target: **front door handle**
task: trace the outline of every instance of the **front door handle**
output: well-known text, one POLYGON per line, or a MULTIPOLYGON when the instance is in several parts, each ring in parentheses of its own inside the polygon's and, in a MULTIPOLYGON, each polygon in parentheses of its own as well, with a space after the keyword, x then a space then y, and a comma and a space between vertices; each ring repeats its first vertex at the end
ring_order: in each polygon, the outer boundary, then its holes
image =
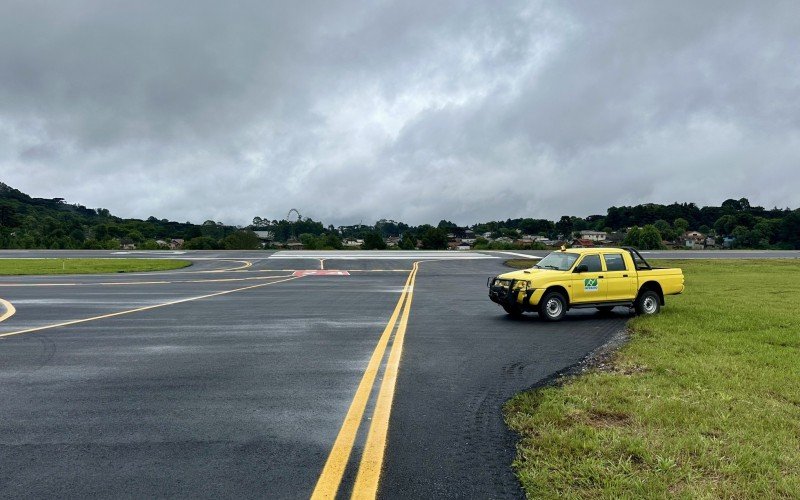
POLYGON ((623 274, 623 277, 628 277, 628 275, 627 274, 623 274))
POLYGON ((599 275, 598 278, 604 278, 604 276, 603 275, 599 275))

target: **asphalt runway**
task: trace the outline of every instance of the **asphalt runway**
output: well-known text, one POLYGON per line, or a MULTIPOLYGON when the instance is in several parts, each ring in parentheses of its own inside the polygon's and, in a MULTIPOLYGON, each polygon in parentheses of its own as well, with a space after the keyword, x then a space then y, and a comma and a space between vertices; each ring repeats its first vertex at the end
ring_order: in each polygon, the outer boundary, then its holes
POLYGON ((79 276, 0 277, 0 296, 17 310, 0 324, 0 497, 178 497, 303 498, 375 493, 380 497, 511 498, 523 496, 511 469, 515 438, 503 424, 501 406, 510 396, 577 362, 623 327, 630 314, 625 309, 606 317, 588 310, 573 310, 561 324, 542 323, 533 315, 513 321, 487 298, 486 277, 506 271, 503 253, 352 252, 330 253, 212 252, 157 253, 1 251, 0 257, 151 257, 191 259, 194 266, 170 272, 79 276), (295 275, 295 271, 333 272, 341 275, 295 275))

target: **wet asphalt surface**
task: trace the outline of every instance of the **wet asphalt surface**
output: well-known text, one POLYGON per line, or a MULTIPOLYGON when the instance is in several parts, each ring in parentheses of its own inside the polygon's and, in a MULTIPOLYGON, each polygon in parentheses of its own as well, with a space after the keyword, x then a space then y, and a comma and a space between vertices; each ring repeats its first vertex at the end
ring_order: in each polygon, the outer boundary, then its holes
MULTIPOLYGON (((0 278, 0 297, 14 303, 16 314, 0 324, 0 334, 210 295, 204 298, 81 323, 0 338, 0 498, 165 497, 307 498, 313 489, 377 341, 400 296, 413 260, 356 257, 325 259, 325 269, 350 269, 351 276, 310 276, 286 281, 295 269, 320 269, 318 259, 270 258, 269 252, 196 252, 184 254, 154 254, 163 258, 195 258, 192 268, 165 273, 0 278)), ((383 498, 513 498, 523 496, 510 467, 516 440, 503 424, 501 406, 509 397, 577 362, 625 325, 627 310, 606 317, 587 310, 571 311, 563 323, 540 323, 534 314, 514 321, 486 297, 486 277, 506 271, 501 257, 423 262, 418 275, 392 411, 379 495, 383 498)), ((368 427, 369 406, 338 496, 348 495, 368 427)), ((137 257, 145 254, 0 252, 0 257, 80 256, 137 257)))

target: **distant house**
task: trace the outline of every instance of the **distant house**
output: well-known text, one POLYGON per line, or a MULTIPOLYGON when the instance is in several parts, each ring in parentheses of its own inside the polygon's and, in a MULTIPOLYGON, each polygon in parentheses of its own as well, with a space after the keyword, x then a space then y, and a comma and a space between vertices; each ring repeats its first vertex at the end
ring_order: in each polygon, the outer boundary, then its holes
POLYGON ((272 231, 254 231, 254 232, 259 239, 263 242, 270 242, 274 240, 274 232, 272 231))
POLYGON ((608 235, 607 233, 601 231, 585 230, 581 230, 580 233, 580 239, 589 240, 594 242, 598 242, 605 241, 608 235))
POLYGON ((684 234, 683 239, 685 247, 690 249, 697 248, 704 248, 706 241, 706 236, 698 231, 688 231, 684 234))
POLYGON ((571 246, 577 248, 583 248, 594 247, 594 241, 589 239, 583 238, 573 239, 571 246))
POLYGON ((260 241, 262 247, 265 247, 271 245, 275 239, 273 231, 268 231, 258 230, 253 232, 257 237, 260 241))
POLYGON ((301 250, 305 249, 303 243, 295 240, 296 241, 290 241, 286 243, 285 247, 289 250, 301 250))
POLYGON ((458 249, 458 248, 462 243, 462 242, 461 238, 450 238, 447 244, 448 245, 448 249, 458 249))
POLYGON ((508 237, 500 237, 493 241, 495 241, 499 243, 506 243, 510 244, 515 243, 513 242, 515 241, 508 237))
POLYGON ((184 243, 184 239, 183 239, 177 238, 179 239, 172 239, 169 243, 169 248, 173 250, 175 250, 183 248, 184 243))
POLYGON ((387 247, 391 248, 398 247, 401 238, 399 237, 395 237, 391 236, 384 239, 385 242, 387 246, 387 247))
POLYGON ((360 247, 363 245, 364 241, 365 240, 361 239, 348 238, 343 241, 343 245, 346 247, 355 248, 360 247))
POLYGON ((463 242, 459 245, 458 245, 456 249, 459 250, 463 251, 466 250, 471 250, 471 246, 468 244, 463 242))
POLYGON ((541 235, 530 235, 529 238, 531 241, 536 242, 541 242, 549 239, 545 236, 541 235))

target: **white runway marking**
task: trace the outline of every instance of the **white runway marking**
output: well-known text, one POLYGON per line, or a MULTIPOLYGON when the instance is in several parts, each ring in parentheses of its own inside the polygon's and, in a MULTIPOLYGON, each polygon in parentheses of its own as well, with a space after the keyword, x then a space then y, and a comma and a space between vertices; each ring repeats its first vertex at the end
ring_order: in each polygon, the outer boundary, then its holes
POLYGON ((321 259, 330 260, 419 260, 423 259, 452 260, 495 259, 499 257, 480 253, 456 251, 342 251, 279 251, 269 256, 269 259, 310 259, 317 260, 321 259))
POLYGON ((120 251, 112 252, 112 255, 127 255, 134 254, 157 255, 182 255, 186 253, 185 251, 169 251, 149 250, 144 251, 120 251))
POLYGON ((543 257, 539 256, 519 253, 507 251, 494 251, 494 253, 499 253, 504 254, 521 257, 529 259, 540 259, 543 257))

